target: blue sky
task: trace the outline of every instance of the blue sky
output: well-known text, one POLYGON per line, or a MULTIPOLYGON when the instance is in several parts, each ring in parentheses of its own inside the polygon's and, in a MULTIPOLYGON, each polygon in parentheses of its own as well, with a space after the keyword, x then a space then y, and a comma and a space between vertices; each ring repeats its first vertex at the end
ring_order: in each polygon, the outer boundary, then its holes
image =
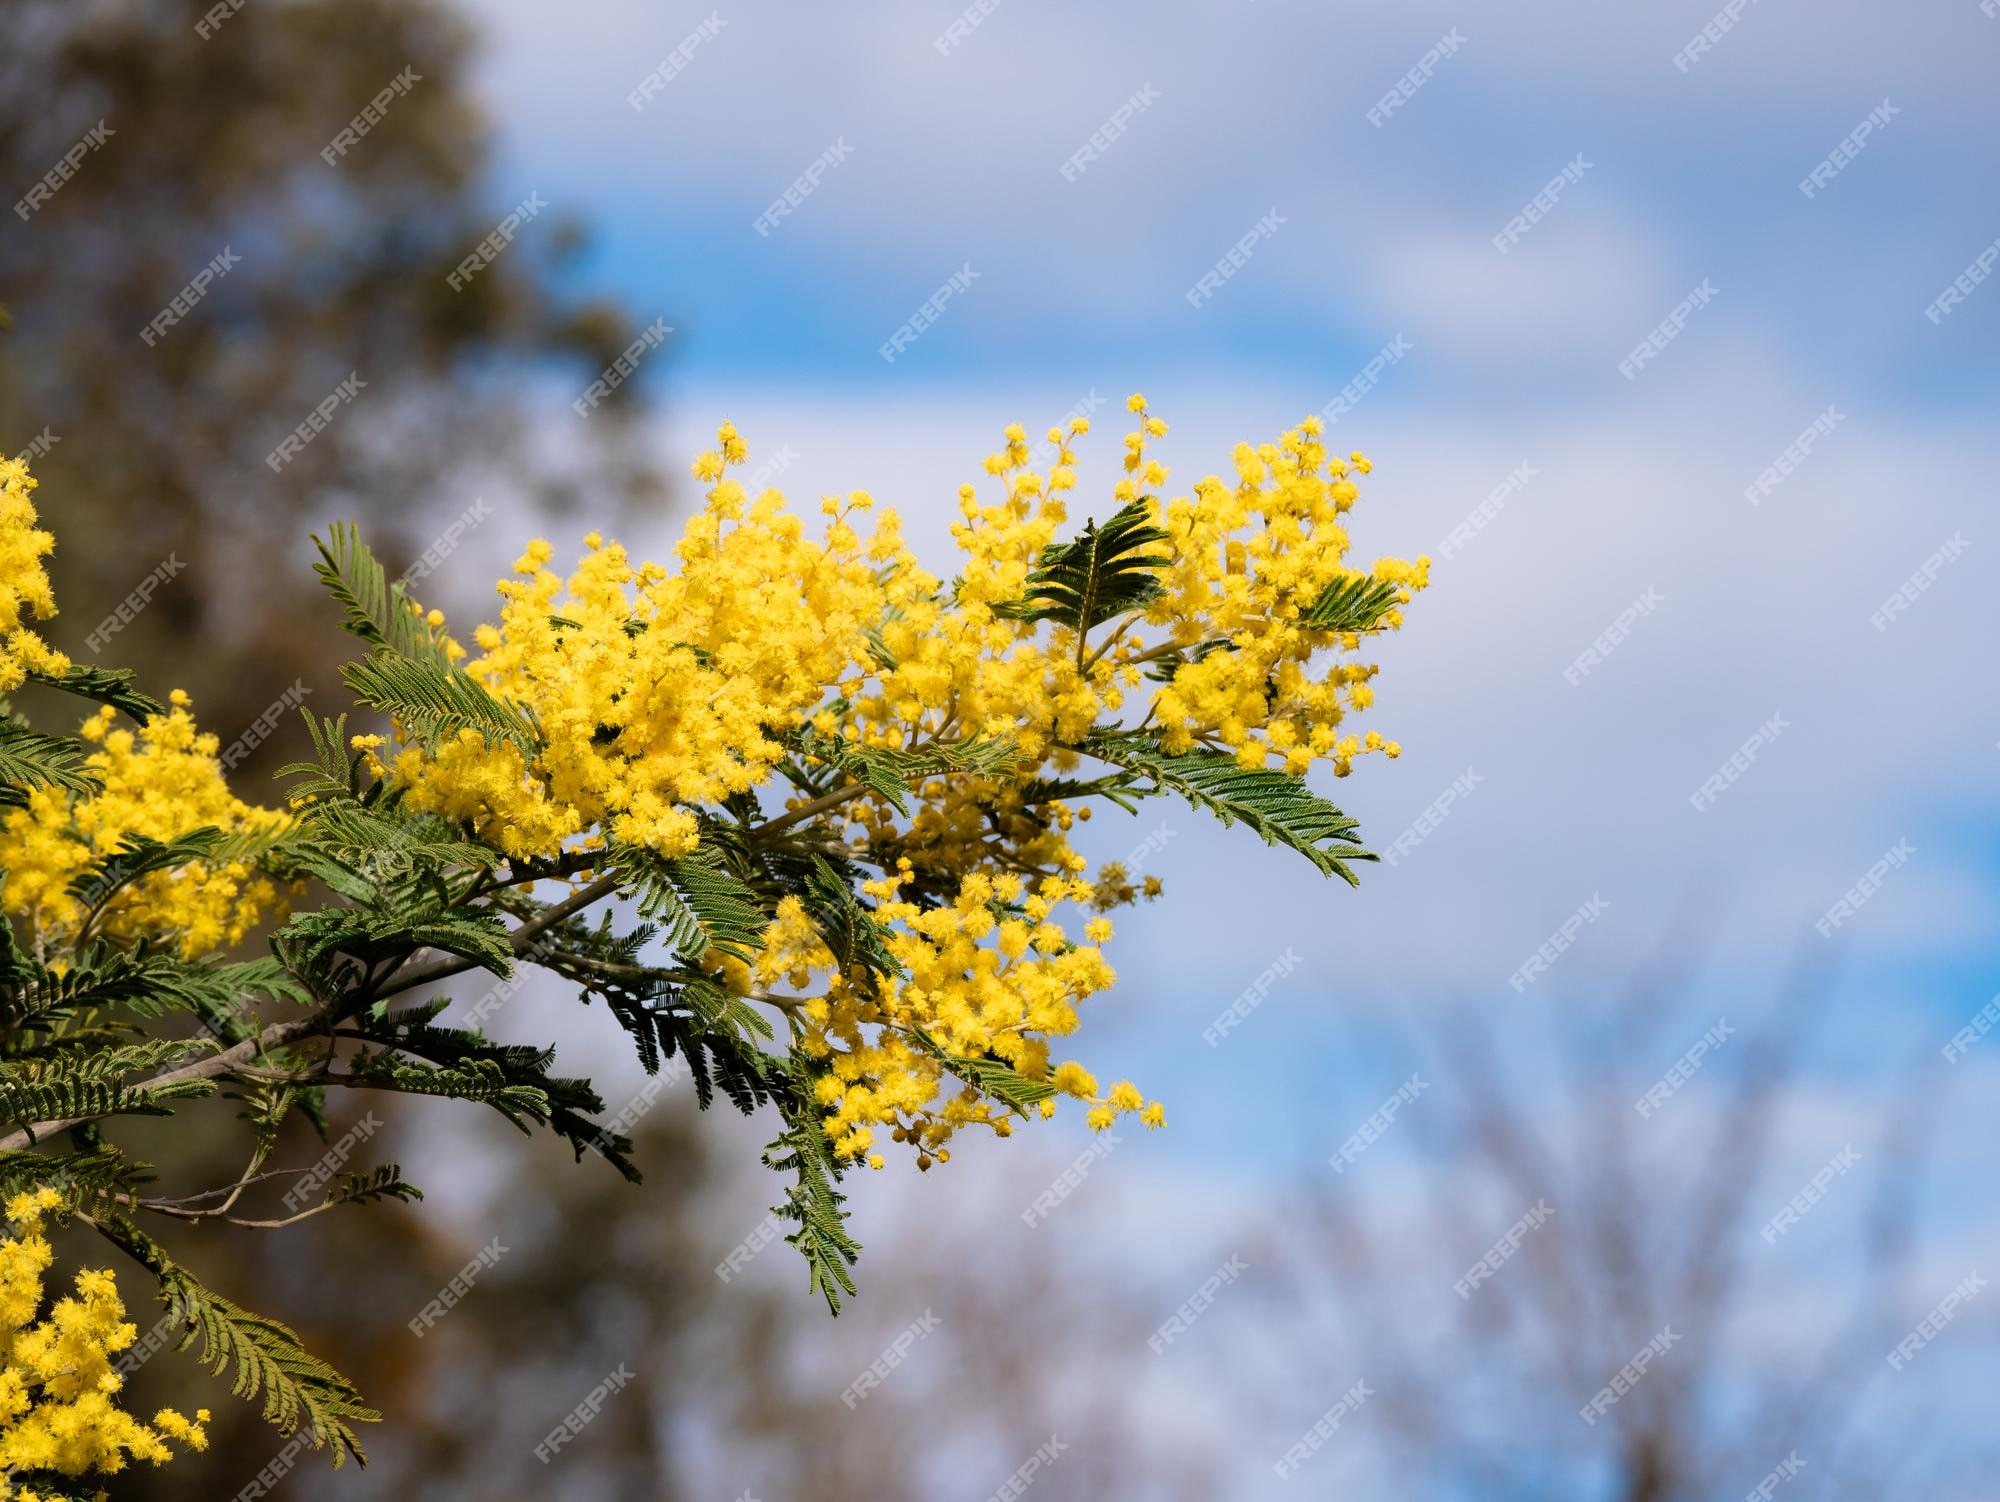
MULTIPOLYGON (((1335 794, 1381 849, 1466 772, 1477 785, 1398 866, 1366 869, 1360 893, 1315 883, 1293 857, 1183 814, 1158 862, 1171 900, 1122 920, 1118 991, 1101 1001, 1079 1051, 1169 1098, 1176 1129, 1142 1148, 1152 1171, 1232 1185, 1322 1157, 1410 1068, 1410 1043, 1466 1005, 1499 1022, 1588 1006, 1658 940, 1683 899, 1717 910, 1715 983, 1692 1010, 1750 1016, 1800 947, 1842 951, 1821 1024, 1799 1042, 1818 1110, 1849 1121, 1886 1107, 1888 1067, 1928 1053, 1926 1088, 1954 1087, 1940 1148, 1973 1187, 1926 1212, 1944 1248, 1990 1247, 2000 1223, 1975 1144, 1990 1138, 2000 1039, 1954 1066, 1935 1053, 1999 988, 2000 715, 1991 662, 2000 537, 1992 532, 2000 291, 1981 284, 1936 322, 1924 310, 1998 238, 2000 20, 1970 0, 1897 7, 1756 0, 1684 71, 1673 59, 1716 13, 1715 5, 1057 5, 1005 0, 942 52, 953 5, 546 7, 490 0, 481 80, 497 125, 495 216, 533 191, 596 227, 582 280, 674 325, 670 357, 646 373, 663 455, 678 464, 728 415, 758 451, 797 454, 781 483, 795 498, 865 486, 940 557, 954 493, 1009 420, 1040 429, 1094 394, 1102 403, 1079 494, 1106 494, 1126 392, 1143 388, 1169 422, 1175 493, 1253 440, 1324 408, 1395 337, 1411 347, 1340 419, 1333 438, 1376 459, 1356 522, 1362 555, 1432 553, 1435 582, 1386 649, 1375 723, 1409 747, 1399 764, 1369 763, 1335 794), (1288 948, 1303 961, 1236 1037, 1211 1050, 1200 1030, 1288 948), (1524 998, 1507 977, 1594 894, 1609 906, 1524 998), (1813 925, 1899 841, 1914 852, 1830 939, 1813 925), (893 363, 877 350, 940 285, 969 265, 978 275, 893 363), (1689 797, 1775 714, 1786 726, 1705 811, 1689 797), (1648 590, 1661 602, 1578 683, 1564 670, 1648 590), (1753 505, 1744 491, 1829 408, 1838 416, 1796 469, 1753 505), (845 155, 767 236, 752 222, 832 146, 845 155), (1198 308, 1186 293, 1272 211, 1283 220, 1198 308), (1588 164, 1503 255, 1492 238, 1578 158, 1588 164), (1630 379, 1618 367, 1699 286, 1714 292, 1630 379), (1157 95, 1070 181, 1061 166, 1148 85, 1157 95), (1377 126, 1367 113, 1447 35, 1428 79, 1377 126), (1875 111, 1866 144, 1808 197, 1798 185, 1875 111), (1444 539, 1524 465, 1530 472, 1448 560, 1444 539), (627 97, 704 22, 707 34, 641 110, 627 97), (1928 565, 1932 578, 1883 630, 1870 617, 1928 565)), ((680 524, 670 512, 627 540, 659 556, 680 524)), ((1145 822, 1102 834, 1105 857, 1145 838, 1145 822)), ((1826 1143, 1802 1132, 1795 1161, 1810 1172, 1826 1143)))

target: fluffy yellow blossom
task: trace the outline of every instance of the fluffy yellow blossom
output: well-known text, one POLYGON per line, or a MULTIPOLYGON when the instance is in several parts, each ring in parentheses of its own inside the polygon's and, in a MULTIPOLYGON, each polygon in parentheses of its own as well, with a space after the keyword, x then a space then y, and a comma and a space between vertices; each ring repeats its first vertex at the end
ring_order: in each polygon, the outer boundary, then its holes
POLYGON ((810 532, 773 489, 752 498, 730 475, 749 447, 728 424, 692 469, 710 487, 677 548, 678 568, 638 562, 595 532, 567 577, 552 571, 553 545, 533 541, 500 588, 499 621, 479 628, 470 673, 533 716, 544 742, 538 755, 467 730, 434 745, 409 737, 391 764, 410 806, 455 817, 514 856, 549 857, 613 841, 677 858, 697 848, 718 805, 743 825, 823 815, 846 844, 831 852, 877 872, 860 885, 884 966, 839 959, 797 897, 780 903, 753 963, 708 961, 733 990, 785 1006, 804 1050, 826 1064, 818 1095, 838 1155, 879 1164, 881 1138, 913 1147, 926 1167, 963 1126, 1010 1130, 1009 1110, 948 1060, 992 1061, 1086 1104, 1094 1129, 1132 1112, 1159 1126, 1164 1110, 1122 1080, 1105 1095, 1082 1066, 1051 1057, 1053 1043, 1077 1030, 1080 1005, 1112 985, 1107 910, 1160 892, 1113 863, 1092 879, 1070 836, 1088 807, 1024 794, 1034 778, 1070 774, 1093 732, 1145 726, 1171 755, 1200 750, 1299 775, 1318 765, 1343 776, 1364 751, 1396 754, 1394 742, 1344 733, 1345 718, 1372 706, 1375 666, 1355 660, 1360 634, 1304 625, 1304 611, 1327 588, 1373 575, 1407 598, 1427 582, 1428 560, 1352 564, 1346 521, 1367 463, 1327 454, 1317 420, 1233 453, 1233 479, 1203 478, 1186 497, 1160 498, 1169 471, 1147 448, 1169 430, 1136 394, 1114 501, 1139 506, 1159 533, 1156 588, 1142 608, 1084 626, 1032 619, 1017 608, 1048 548, 1068 538, 1079 420, 1048 434, 1055 451, 1046 472, 1034 469, 1025 428, 1011 424, 982 467, 998 494, 960 489, 953 584, 924 569, 903 543, 898 517, 861 492, 821 500, 824 521, 810 532), (894 799, 839 774, 848 755, 918 758, 983 742, 1008 749, 1004 771, 968 766, 917 781, 894 799), (782 797, 766 790, 801 758, 830 777, 782 797))
MULTIPOLYGON (((161 1410, 148 1425, 116 1405, 124 1378, 113 1369, 112 1358, 135 1342, 138 1328, 128 1321, 111 1271, 82 1271, 77 1275, 75 1295, 59 1298, 43 1314, 44 1277, 54 1257, 41 1223, 61 1203, 53 1189, 15 1195, 5 1207, 12 1234, 0 1242, 0 1343, 4 1343, 4 1366, 0 1368, 0 1502, 37 1502, 51 1495, 35 1479, 92 1477, 122 1472, 133 1459, 161 1465, 173 1458, 172 1444, 205 1450, 208 1411, 200 1410, 192 1421, 172 1410, 161 1410)), ((74 1495, 66 1485, 59 1495, 74 1495)))
POLYGON ((68 659, 48 646, 29 626, 31 620, 46 619, 57 613, 52 591, 42 561, 53 549, 54 541, 50 533, 39 529, 30 493, 38 486, 23 460, 0 459, 0 696, 17 689, 31 670, 59 674, 69 669, 68 659))
POLYGON ((240 943, 255 924, 278 905, 278 889, 253 865, 253 848, 285 826, 285 815, 243 803, 228 790, 213 734, 198 733, 184 694, 175 691, 169 709, 135 731, 118 726, 109 706, 83 723, 81 735, 96 746, 85 763, 104 785, 93 795, 75 795, 56 788, 36 789, 0 822, 0 868, 9 873, 0 893, 0 911, 23 920, 32 936, 47 947, 68 941, 87 920, 106 937, 171 937, 187 958, 240 943), (211 826, 239 849, 236 855, 148 874, 118 889, 93 920, 94 897, 70 892, 71 883, 94 862, 111 856, 132 836, 167 842, 211 826))

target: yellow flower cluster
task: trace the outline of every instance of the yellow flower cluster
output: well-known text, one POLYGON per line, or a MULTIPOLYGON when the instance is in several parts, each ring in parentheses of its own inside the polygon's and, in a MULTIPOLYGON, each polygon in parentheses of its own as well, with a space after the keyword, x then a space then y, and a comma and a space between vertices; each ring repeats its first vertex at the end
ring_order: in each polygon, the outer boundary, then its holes
POLYGON ((35 1484, 34 1473, 72 1477, 117 1474, 133 1459, 161 1465, 174 1457, 170 1443, 205 1450, 208 1412, 200 1409, 192 1421, 172 1410, 160 1410, 148 1425, 115 1404, 124 1379, 112 1369, 111 1359, 137 1339, 137 1327, 128 1321, 111 1271, 80 1271, 74 1296, 60 1298, 42 1316, 44 1277, 53 1257, 41 1223, 61 1201, 53 1189, 15 1195, 5 1206, 13 1234, 0 1242, 0 1502, 48 1502, 75 1494, 70 1486, 53 1493, 35 1484))
MULTIPOLYGON (((517 579, 501 581, 501 621, 476 632, 483 655, 467 665, 471 672, 536 714, 547 743, 531 769, 512 747, 491 748, 470 732, 431 755, 410 747, 395 762, 412 806, 463 818, 512 855, 549 854, 590 828, 674 856, 697 842, 692 805, 716 802, 759 785, 786 752, 774 736, 796 726, 850 674, 885 606, 876 566, 901 556, 892 518, 865 543, 838 509, 820 539, 811 538, 774 489, 750 499, 739 483, 717 483, 678 547, 679 571, 630 562, 623 547, 590 534, 584 559, 567 581, 546 567, 553 551, 545 540, 532 542, 516 566, 517 579)), ((723 457, 746 454, 742 439, 726 426, 711 475, 720 477, 723 457)))
MULTIPOLYGON (((97 747, 84 763, 104 784, 96 793, 80 797, 52 787, 33 790, 25 807, 9 811, 0 823, 0 868, 8 873, 0 894, 0 912, 24 920, 31 936, 47 949, 60 948, 88 919, 95 902, 69 892, 70 883, 93 861, 109 856, 131 835, 166 842, 212 826, 231 839, 255 840, 282 830, 287 816, 244 803, 230 792, 217 756, 217 737, 197 731, 184 692, 174 691, 168 710, 135 731, 116 726, 109 706, 83 723, 80 734, 97 747)), ((245 857, 193 863, 140 877, 112 895, 91 931, 109 936, 169 938, 189 958, 238 943, 280 901, 277 887, 245 857)))
MULTIPOLYGON (((1005 741, 1015 754, 1005 773, 943 769, 911 788, 908 812, 855 785, 829 802, 799 794, 787 813, 829 812, 846 856, 882 873, 862 888, 900 979, 844 974, 796 898, 782 904, 754 963, 712 961, 736 989, 787 1008, 809 1049, 831 1060, 821 1097, 838 1153, 869 1160, 878 1128, 915 1148, 926 1167, 960 1126, 986 1124, 1005 1135, 1010 1118, 978 1090, 955 1079, 940 1053, 996 1059, 1087 1104, 1093 1128, 1129 1111, 1158 1126, 1164 1113, 1124 1080, 1103 1091, 1079 1063, 1050 1061, 1049 1042, 1076 1029, 1078 1002, 1112 985, 1104 910, 1160 890, 1107 865, 1094 881, 1067 835, 1090 808, 1023 794, 1029 779, 1078 766, 1077 744, 1095 729, 1150 728, 1172 754, 1199 747, 1300 774, 1317 762, 1344 776, 1360 753, 1400 751, 1378 733, 1343 734, 1346 715, 1369 707, 1375 667, 1351 660, 1357 636, 1303 627, 1300 614, 1329 585, 1356 577, 1343 520, 1369 462, 1327 454, 1317 418, 1235 457, 1236 483, 1205 478, 1188 498, 1157 500, 1169 472, 1146 449, 1168 429, 1135 395, 1117 503, 1141 501, 1168 538, 1157 597, 1094 631, 1022 620, 1013 611, 1045 549, 1064 535, 1081 417, 1048 434, 1056 462, 1038 473, 1018 424, 985 466, 1002 493, 989 505, 962 487, 959 579, 947 589, 907 551, 892 511, 864 539, 851 519, 874 508, 866 492, 822 501, 825 526, 812 536, 773 489, 752 498, 728 474, 748 448, 729 424, 693 470, 710 487, 669 572, 593 535, 567 581, 548 569, 551 545, 536 540, 501 586, 500 622, 479 628, 471 673, 536 714, 547 748, 534 759, 468 731, 433 751, 407 745, 393 762, 410 804, 465 819, 510 853, 545 855, 621 840, 683 855, 700 841, 695 807, 763 787, 799 734, 915 757, 981 741, 1005 741), (1065 903, 1085 912, 1075 936, 1056 917, 1065 903)), ((1380 559, 1369 572, 1413 591, 1427 583, 1428 560, 1380 559)))
POLYGON ((68 659, 48 646, 27 623, 34 619, 46 619, 55 614, 55 600, 42 561, 53 549, 53 536, 39 528, 30 493, 38 486, 23 461, 0 459, 0 696, 19 688, 30 670, 59 674, 69 669, 68 659))

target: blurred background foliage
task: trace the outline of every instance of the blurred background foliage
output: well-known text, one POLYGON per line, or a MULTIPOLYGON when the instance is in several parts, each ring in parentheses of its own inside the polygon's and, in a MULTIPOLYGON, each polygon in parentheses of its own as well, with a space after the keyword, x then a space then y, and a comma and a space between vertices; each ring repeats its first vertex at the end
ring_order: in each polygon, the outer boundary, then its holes
MULTIPOLYGON (((204 40, 195 27, 209 8, 189 0, 11 0, 0 58, 0 171, 26 191, 100 118, 111 136, 26 224, 10 213, 0 240, 0 282, 13 324, 0 338, 0 425, 14 451, 46 432, 54 443, 34 462, 47 522, 62 536, 52 574, 64 612, 50 635, 80 660, 135 665, 150 683, 188 688, 206 725, 231 738, 295 679, 330 690, 341 647, 331 615, 310 596, 308 532, 339 516, 357 519, 390 566, 403 567, 497 475, 545 508, 571 508, 586 494, 596 517, 658 493, 659 482, 630 446, 629 387, 560 455, 533 451, 525 416, 537 381, 578 391, 632 339, 633 320, 619 306, 566 293, 563 273, 587 243, 581 225, 537 226, 456 292, 445 278, 514 205, 486 192, 488 123, 467 89, 475 32, 451 7, 420 0, 306 0, 243 6, 204 40), (265 458, 350 373, 364 382, 334 441, 315 441, 275 474, 265 458), (95 653, 84 642, 103 615, 172 554, 185 569, 157 593, 142 630, 126 630, 95 653), (333 169, 318 151, 407 65, 421 78, 333 169), (150 348, 139 333, 225 247, 240 259, 150 348)), ((282 757, 270 751, 246 764, 255 781, 282 757)))

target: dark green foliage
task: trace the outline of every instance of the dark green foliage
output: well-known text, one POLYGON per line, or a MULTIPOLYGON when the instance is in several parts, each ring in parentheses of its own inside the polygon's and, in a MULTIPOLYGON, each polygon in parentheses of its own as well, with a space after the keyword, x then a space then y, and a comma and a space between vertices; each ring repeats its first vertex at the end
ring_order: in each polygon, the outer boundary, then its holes
POLYGON ((411 660, 442 668, 450 667, 440 629, 431 627, 410 600, 402 582, 391 582, 352 522, 337 522, 330 526, 327 539, 313 538, 321 558, 312 567, 344 611, 343 628, 372 646, 411 660))
POLYGON ((1099 759, 1140 774, 1228 824, 1241 820, 1270 844, 1287 846, 1305 855, 1321 871, 1358 886, 1358 879, 1345 862, 1378 858, 1359 847, 1358 823, 1312 792, 1303 778, 1279 771, 1245 768, 1231 755, 1202 749, 1171 756, 1149 738, 1129 732, 1094 736, 1080 748, 1099 759))
POLYGON ((540 733, 525 708, 503 700, 460 668, 415 660, 384 649, 344 667, 341 677, 359 700, 390 715, 429 744, 462 730, 473 730, 491 743, 512 742, 528 757, 540 747, 540 733))
POLYGON ((785 1131, 764 1150, 765 1165, 794 1177, 783 1203, 773 1211, 797 1226, 785 1239, 807 1258, 810 1287, 824 1296, 830 1312, 838 1315, 842 1291, 852 1296, 858 1290, 848 1269, 857 1262, 860 1248, 846 1228, 847 1212, 841 1208, 846 1197, 835 1187, 844 1169, 832 1152, 812 1090, 819 1067, 795 1050, 790 1057, 785 1090, 776 1097, 785 1131))
POLYGON ((1151 550, 1168 541, 1170 535, 1151 521, 1148 502, 1142 499, 1126 505, 1101 527, 1090 521, 1077 538, 1045 547, 1029 577, 1022 598, 996 610, 996 614, 1023 621, 1055 621, 1081 633, 1116 616, 1145 608, 1161 595, 1165 587, 1158 573, 1171 561, 1167 554, 1151 550))
POLYGON ((263 1396, 263 1418, 288 1434, 306 1425, 315 1449, 331 1444, 336 1469, 350 1453, 365 1464, 366 1457, 352 1426, 381 1419, 346 1378, 305 1350, 295 1333, 283 1323, 247 1311, 202 1285, 127 1217, 111 1216, 96 1222, 100 1230, 158 1278, 161 1302, 184 1329, 178 1348, 184 1350, 201 1338, 200 1360, 217 1374, 234 1368, 233 1395, 247 1400, 263 1396))
POLYGON ((81 765, 83 750, 76 740, 39 734, 11 720, 0 719, 0 808, 27 806, 29 791, 39 788, 58 788, 73 794, 87 794, 101 785, 97 778, 81 765))
POLYGON ((975 1057, 951 1053, 925 1031, 918 1029, 913 1032, 918 1042, 938 1057, 947 1071, 979 1092, 1003 1103, 1019 1116, 1025 1116, 1027 1107, 1056 1096, 1055 1086, 1045 1080, 1030 1079, 1003 1060, 992 1056, 975 1057))
POLYGON ((1371 631, 1379 626, 1384 615, 1403 601, 1403 588, 1394 582, 1374 579, 1364 574, 1330 582, 1300 615, 1300 624, 1312 629, 1356 633, 1371 631))
POLYGON ((163 712, 163 706, 157 701, 131 687, 134 674, 130 669, 111 669, 73 665, 66 673, 59 675, 30 671, 30 680, 119 709, 142 723, 163 712))
MULTIPOLYGON (((1019 749, 1009 738, 982 736, 961 742, 937 743, 909 750, 866 746, 843 738, 824 736, 808 726, 792 736, 790 742, 800 753, 844 773, 848 780, 869 790, 900 813, 908 815, 908 790, 928 776, 962 773, 990 776, 1006 776, 1018 759, 1019 749)), ((793 780, 812 793, 823 794, 837 790, 796 775, 793 780)))
POLYGON ((687 855, 669 860, 636 846, 616 846, 607 855, 607 865, 622 876, 638 898, 641 915, 659 926, 664 941, 681 958, 694 961, 711 949, 746 960, 753 956, 770 917, 752 889, 726 865, 724 855, 706 843, 687 855))

